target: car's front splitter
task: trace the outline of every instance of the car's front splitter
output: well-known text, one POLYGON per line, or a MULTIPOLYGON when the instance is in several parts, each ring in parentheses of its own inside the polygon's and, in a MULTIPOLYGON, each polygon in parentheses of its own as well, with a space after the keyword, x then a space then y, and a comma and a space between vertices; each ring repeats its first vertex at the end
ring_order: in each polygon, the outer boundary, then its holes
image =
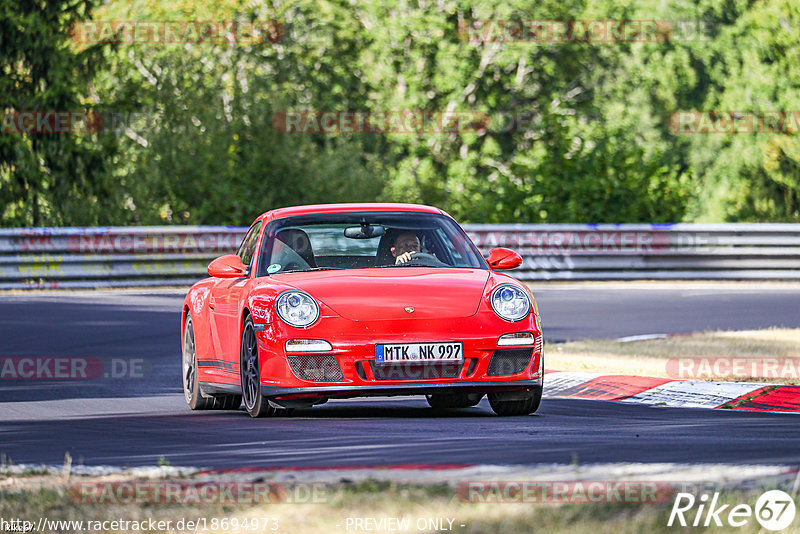
POLYGON ((529 380, 470 382, 447 382, 410 384, 319 386, 299 387, 286 387, 262 385, 261 390, 263 397, 277 399, 306 399, 318 397, 333 398, 341 398, 375 396, 390 396, 440 394, 449 392, 470 393, 486 393, 490 392, 533 391, 543 388, 541 380, 529 380))

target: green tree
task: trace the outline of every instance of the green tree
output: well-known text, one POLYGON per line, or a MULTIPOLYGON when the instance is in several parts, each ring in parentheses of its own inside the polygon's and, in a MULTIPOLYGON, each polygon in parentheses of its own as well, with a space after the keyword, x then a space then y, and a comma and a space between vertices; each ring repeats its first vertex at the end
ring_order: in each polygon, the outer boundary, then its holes
POLYGON ((796 134, 685 135, 669 130, 671 113, 682 110, 798 110, 799 8, 792 0, 645 0, 636 4, 614 0, 514 0, 505 3, 444 0, 437 2, 327 0, 186 2, 144 1, 106 3, 94 12, 95 20, 189 20, 282 21, 287 31, 278 42, 179 44, 145 43, 80 47, 68 40, 69 25, 90 15, 91 2, 5 2, 0 7, 3 110, 100 108, 109 119, 103 132, 89 135, 0 135, 0 224, 68 224, 247 223, 262 210, 298 203, 381 200, 428 203, 442 207, 461 220, 480 222, 614 222, 700 220, 800 220, 800 152, 796 134), (336 135, 283 133, 272 120, 286 110, 482 112, 491 119, 471 131, 336 135), (474 42, 463 28, 471 20, 657 20, 677 22, 674 33, 660 25, 656 42, 474 42))
POLYGON ((286 36, 277 42, 223 44, 213 43, 179 45, 133 44, 122 47, 119 63, 102 82, 102 98, 114 102, 135 96, 139 105, 133 116, 139 119, 119 129, 124 157, 114 172, 128 200, 123 215, 128 222, 142 223, 248 224, 255 216, 268 209, 292 204, 375 200, 386 182, 380 155, 385 140, 375 137, 286 134, 273 127, 275 117, 286 110, 343 110, 367 108, 369 88, 351 66, 356 64, 366 38, 350 3, 300 1, 278 10, 264 4, 247 7, 236 3, 193 6, 191 12, 162 5, 163 10, 142 10, 143 4, 109 6, 103 15, 115 19, 281 21, 285 26, 286 36))
POLYGON ((690 135, 690 162, 702 179, 703 190, 691 207, 693 217, 706 221, 800 221, 800 114, 800 71, 796 68, 800 61, 800 5, 791 0, 764 0, 737 6, 727 12, 731 23, 719 26, 716 38, 701 52, 709 83, 701 110, 750 111, 776 111, 793 113, 783 132, 690 135))
POLYGON ((471 20, 506 20, 637 19, 635 12, 624 6, 570 0, 537 2, 520 1, 500 4, 457 2, 433 5, 424 11, 406 4, 397 12, 395 5, 370 3, 372 26, 381 25, 368 59, 370 64, 383 66, 373 71, 373 85, 383 90, 380 97, 387 107, 439 110, 478 109, 492 117, 492 125, 486 132, 439 135, 435 137, 395 136, 397 162, 385 198, 407 198, 443 206, 463 221, 557 222, 662 221, 681 219, 691 186, 688 169, 678 153, 668 150, 666 123, 659 122, 659 103, 631 93, 637 84, 617 75, 629 67, 630 55, 651 53, 640 46, 623 43, 547 43, 468 40, 460 29, 471 20))
MULTIPOLYGON (((70 41, 69 30, 74 23, 88 19, 95 4, 92 0, 53 0, 45 2, 29 0, 1 0, 0 10, 0 111, 7 118, 16 112, 33 111, 43 112, 50 111, 68 112, 91 109, 89 84, 103 63, 103 47, 98 45, 77 52, 70 41)), ((24 133, 0 133, 0 224, 25 226, 56 225, 81 223, 92 224, 107 219, 113 212, 114 184, 109 181, 107 172, 108 154, 113 152, 114 146, 99 142, 91 135, 24 133)))

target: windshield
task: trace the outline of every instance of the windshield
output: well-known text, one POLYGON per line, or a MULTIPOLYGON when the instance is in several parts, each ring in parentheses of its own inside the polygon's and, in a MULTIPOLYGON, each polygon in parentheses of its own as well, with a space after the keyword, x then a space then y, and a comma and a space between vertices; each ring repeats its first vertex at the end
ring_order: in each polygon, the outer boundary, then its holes
POLYGON ((290 217, 271 222, 266 231, 259 266, 259 276, 280 273, 332 269, 356 269, 382 267, 400 268, 409 266, 473 268, 488 269, 486 262, 461 228, 451 219, 442 215, 407 212, 398 213, 369 212, 365 213, 323 214, 290 217))

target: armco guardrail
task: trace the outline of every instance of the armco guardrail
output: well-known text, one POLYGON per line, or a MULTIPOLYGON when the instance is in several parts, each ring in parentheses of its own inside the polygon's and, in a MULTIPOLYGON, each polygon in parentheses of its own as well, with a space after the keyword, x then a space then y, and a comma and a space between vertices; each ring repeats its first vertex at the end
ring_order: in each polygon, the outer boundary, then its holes
MULTIPOLYGON (((531 225, 477 224, 464 227, 484 254, 497 245, 516 249, 524 258, 523 266, 512 273, 516 278, 527 280, 730 279, 769 280, 800 279, 800 224, 577 224, 531 225)), ((0 289, 27 288, 61 288, 187 285, 205 276, 208 262, 216 256, 235 251, 248 228, 223 226, 160 227, 55 228, 0 229, 0 289)))
POLYGON ((800 224, 606 224, 588 225, 566 224, 538 225, 471 225, 466 228, 482 252, 497 246, 504 246, 517 250, 524 258, 523 269, 514 272, 516 277, 527 280, 587 280, 682 279, 779 280, 800 279, 800 224))
POLYGON ((18 229, 0 229, 0 289, 27 288, 66 288, 189 285, 206 275, 207 264, 215 257, 236 251, 248 227, 208 226, 159 226, 153 227, 30 228, 18 229))

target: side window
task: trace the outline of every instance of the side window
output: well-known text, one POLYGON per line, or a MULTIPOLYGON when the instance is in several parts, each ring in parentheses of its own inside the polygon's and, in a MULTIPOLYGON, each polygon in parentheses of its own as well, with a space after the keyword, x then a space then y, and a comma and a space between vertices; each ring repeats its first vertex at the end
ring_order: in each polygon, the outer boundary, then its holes
POLYGON ((262 221, 258 221, 250 229, 244 239, 237 253, 241 258, 243 263, 248 267, 251 263, 257 242, 262 221))

